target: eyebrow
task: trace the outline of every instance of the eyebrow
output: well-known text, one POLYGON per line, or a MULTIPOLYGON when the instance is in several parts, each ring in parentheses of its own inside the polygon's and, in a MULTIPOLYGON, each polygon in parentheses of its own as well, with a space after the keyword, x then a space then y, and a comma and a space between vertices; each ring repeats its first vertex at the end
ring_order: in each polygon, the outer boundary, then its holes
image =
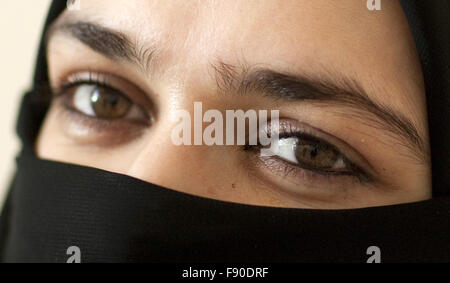
POLYGON ((118 31, 115 31, 99 25, 87 22, 72 22, 70 20, 62 22, 56 22, 50 26, 46 33, 45 38, 46 44, 55 33, 62 32, 67 33, 89 47, 93 50, 113 60, 125 60, 133 62, 141 67, 145 71, 149 71, 151 60, 156 49, 152 46, 140 46, 137 42, 133 43, 126 35, 118 31))
POLYGON ((428 162, 426 148, 423 141, 413 123, 406 116, 386 105, 372 100, 362 86, 355 80, 343 77, 320 78, 320 80, 304 75, 282 73, 268 69, 260 69, 249 71, 248 66, 235 66, 219 60, 212 64, 215 71, 216 83, 220 92, 225 93, 234 93, 242 95, 253 93, 269 97, 276 100, 291 101, 306 101, 332 107, 340 105, 353 110, 342 114, 358 119, 367 125, 384 131, 398 140, 402 141, 400 144, 408 148, 421 162, 428 162))
MULTIPOLYGON (((277 100, 318 102, 322 104, 335 106, 337 104, 351 108, 354 111, 343 114, 357 118, 369 126, 380 129, 401 140, 401 144, 407 148, 420 160, 424 162, 428 160, 424 143, 413 123, 404 115, 384 104, 379 103, 371 99, 362 86, 356 81, 348 78, 316 79, 303 75, 287 74, 268 69, 250 70, 245 66, 238 67, 218 60, 210 65, 213 68, 218 89, 220 92, 242 94, 257 93, 277 100)), ((67 33, 95 51, 113 60, 125 60, 133 62, 142 67, 143 71, 149 71, 152 58, 156 50, 154 46, 144 47, 132 42, 125 34, 88 22, 73 22, 67 21, 62 23, 57 22, 50 27, 46 35, 46 42, 55 33, 61 31, 67 33)))

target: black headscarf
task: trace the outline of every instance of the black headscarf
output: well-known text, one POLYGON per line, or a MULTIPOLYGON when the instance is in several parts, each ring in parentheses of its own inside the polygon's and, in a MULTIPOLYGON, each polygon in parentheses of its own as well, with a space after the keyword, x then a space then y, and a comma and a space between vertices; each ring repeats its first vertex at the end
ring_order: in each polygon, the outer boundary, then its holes
MULTIPOLYGON (((97 169, 39 159, 33 152, 33 145, 50 100, 42 91, 32 91, 24 96, 17 129, 23 143, 23 149, 17 160, 18 168, 0 221, 0 252, 3 261, 22 262, 67 262, 67 247, 79 246, 82 262, 133 262, 138 261, 193 262, 366 262, 371 253, 371 245, 380 249, 382 262, 419 262, 450 261, 450 146, 450 41, 450 2, 446 0, 420 1, 406 0, 401 2, 413 32, 424 72, 430 133, 433 179, 433 199, 415 203, 368 208, 340 210, 317 210, 261 207, 226 202, 194 196, 157 186, 128 176, 97 169)), ((44 41, 39 51, 34 81, 34 90, 48 85, 48 80, 44 41)), ((46 28, 66 7, 66 1, 53 1, 46 24, 46 28)))

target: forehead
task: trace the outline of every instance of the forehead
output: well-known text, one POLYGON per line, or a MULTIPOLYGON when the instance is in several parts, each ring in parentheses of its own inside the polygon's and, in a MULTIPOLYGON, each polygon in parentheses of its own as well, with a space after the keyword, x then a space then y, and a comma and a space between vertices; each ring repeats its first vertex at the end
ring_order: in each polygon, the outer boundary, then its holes
POLYGON ((112 0, 108 1, 93 0, 82 2, 82 10, 67 13, 76 16, 92 18, 110 27, 134 36, 167 44, 167 48, 191 50, 186 56, 200 51, 202 55, 219 52, 235 52, 240 49, 247 49, 257 56, 276 53, 279 58, 296 55, 304 59, 309 55, 314 55, 315 60, 320 56, 334 56, 333 50, 345 50, 353 56, 358 56, 362 53, 371 55, 383 53, 383 40, 391 40, 405 32, 404 18, 396 1, 383 2, 383 10, 374 12, 368 10, 365 1, 357 0, 343 0, 339 1, 319 0, 236 0, 222 1, 200 0, 191 1, 179 0, 166 0, 162 1, 152 0, 112 0))
POLYGON ((160 66, 166 70, 175 66, 178 73, 185 73, 189 67, 189 74, 202 73, 202 68, 217 59, 234 64, 244 61, 250 65, 266 65, 281 71, 300 72, 313 75, 319 72, 344 75, 360 81, 363 86, 373 88, 367 92, 380 96, 384 93, 408 93, 408 98, 401 94, 390 97, 391 103, 401 105, 408 99, 408 105, 422 103, 420 95, 410 95, 419 92, 416 84, 410 82, 421 82, 421 75, 408 26, 398 1, 383 1, 382 11, 368 11, 366 1, 356 0, 331 1, 327 0, 236 0, 222 1, 200 0, 193 1, 177 0, 135 0, 83 1, 80 11, 65 12, 66 16, 92 21, 122 32, 131 38, 147 45, 153 45, 160 50, 160 66))

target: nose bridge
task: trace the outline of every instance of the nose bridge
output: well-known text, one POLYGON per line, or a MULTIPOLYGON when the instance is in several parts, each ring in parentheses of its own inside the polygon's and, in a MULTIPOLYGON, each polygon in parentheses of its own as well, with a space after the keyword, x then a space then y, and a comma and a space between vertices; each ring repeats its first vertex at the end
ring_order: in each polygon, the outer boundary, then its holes
MULTIPOLYGON (((181 109, 190 117, 189 126, 190 143, 186 144, 176 145, 172 139, 173 133, 176 127, 186 121, 182 120, 174 120, 173 115, 176 109, 170 109, 170 105, 163 103, 161 107, 165 108, 160 113, 160 115, 151 128, 140 137, 140 145, 135 145, 140 148, 133 152, 126 174, 148 182, 190 193, 205 195, 213 194, 213 192, 219 188, 210 189, 209 187, 217 181, 217 178, 221 178, 220 174, 211 176, 211 170, 227 170, 233 159, 229 154, 230 148, 223 146, 209 146, 203 143, 200 145, 194 145, 194 122, 195 118, 193 107, 194 96, 189 96, 188 101, 183 102, 184 109, 181 109)), ((196 113, 201 116, 196 120, 203 124, 199 133, 202 137, 205 126, 202 122, 203 118, 201 113, 196 113)), ((187 99, 180 97, 177 99, 187 99)), ((181 134, 177 130, 176 134, 181 134)), ((183 135, 188 133, 183 131, 183 135)))
POLYGON ((156 94, 157 116, 153 125, 141 138, 140 150, 135 151, 126 174, 160 185, 173 188, 182 186, 187 187, 194 186, 205 170, 206 159, 214 153, 214 148, 202 146, 177 146, 173 144, 171 137, 172 130, 179 122, 174 119, 176 111, 181 109, 189 112, 191 119, 191 134, 193 136, 194 102, 202 102, 205 108, 221 109, 216 98, 215 100, 212 94, 215 90, 214 80, 210 72, 210 64, 214 57, 217 47, 212 46, 216 41, 211 39, 217 36, 213 29, 205 27, 205 23, 210 20, 210 17, 204 16, 200 9, 189 8, 185 13, 186 17, 177 22, 164 37, 165 54, 166 58, 156 81, 152 82, 152 87, 156 94), (174 28, 180 25, 180 29, 174 28))
MULTIPOLYGON (((160 181, 165 179, 165 172, 174 172, 170 169, 173 168, 174 155, 177 150, 170 142, 170 132, 171 126, 168 120, 169 120, 167 116, 161 116, 152 126, 152 128, 141 137, 142 145, 138 151, 134 153, 133 160, 126 174, 154 183, 158 183, 162 185, 160 181)), ((162 115, 165 115, 166 111, 161 111, 162 115)))
POLYGON ((182 145, 178 146, 173 143, 171 136, 174 126, 180 122, 175 120, 170 116, 173 111, 167 110, 170 106, 163 104, 166 109, 160 112, 161 116, 157 119, 151 129, 141 137, 142 143, 139 150, 133 153, 132 162, 128 169, 127 174, 146 181, 166 187, 177 188, 184 184, 188 187, 192 186, 185 183, 189 180, 194 183, 196 178, 192 178, 192 175, 202 171, 204 163, 202 156, 209 153, 204 148, 197 146, 182 145))

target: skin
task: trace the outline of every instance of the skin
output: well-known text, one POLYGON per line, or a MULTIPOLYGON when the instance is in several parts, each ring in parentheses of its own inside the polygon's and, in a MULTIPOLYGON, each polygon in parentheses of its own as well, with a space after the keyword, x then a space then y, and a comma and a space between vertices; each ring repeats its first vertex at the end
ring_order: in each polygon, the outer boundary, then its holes
POLYGON ((36 144, 37 154, 43 158, 95 167, 132 176, 142 180, 194 195, 228 201, 255 205, 326 209, 358 208, 421 201, 431 197, 430 165, 428 159, 428 138, 424 87, 420 65, 409 28, 398 1, 383 1, 382 11, 371 11, 359 0, 333 1, 322 0, 208 1, 184 1, 117 0, 109 1, 83 1, 81 11, 63 13, 56 22, 87 21, 121 32, 142 45, 157 46, 158 50, 147 68, 121 60, 114 60, 98 53, 63 32, 52 33, 48 42, 48 65, 52 87, 57 88, 69 74, 91 70, 122 78, 128 82, 119 86, 126 90, 136 85, 146 96, 134 95, 153 113, 154 123, 137 134, 126 127, 100 131, 66 114, 56 98, 49 111, 36 144), (348 145, 353 156, 366 160, 375 181, 362 183, 349 176, 320 176, 303 169, 286 170, 281 160, 266 162, 238 146, 175 146, 169 137, 175 124, 174 114, 177 109, 192 111, 194 101, 202 101, 204 110, 217 109, 223 112, 227 109, 279 109, 281 118, 288 118, 311 126, 326 134, 328 142, 338 139, 348 145), (351 114, 356 110, 331 103, 322 103, 278 101, 260 96, 241 96, 218 93, 217 82, 212 74, 211 62, 219 61, 234 65, 263 66, 282 72, 304 74, 311 77, 336 79, 343 77, 356 81, 375 102, 388 106, 412 122, 423 142, 423 158, 418 158, 417 150, 400 145, 399 137, 374 124, 366 123, 351 114))

